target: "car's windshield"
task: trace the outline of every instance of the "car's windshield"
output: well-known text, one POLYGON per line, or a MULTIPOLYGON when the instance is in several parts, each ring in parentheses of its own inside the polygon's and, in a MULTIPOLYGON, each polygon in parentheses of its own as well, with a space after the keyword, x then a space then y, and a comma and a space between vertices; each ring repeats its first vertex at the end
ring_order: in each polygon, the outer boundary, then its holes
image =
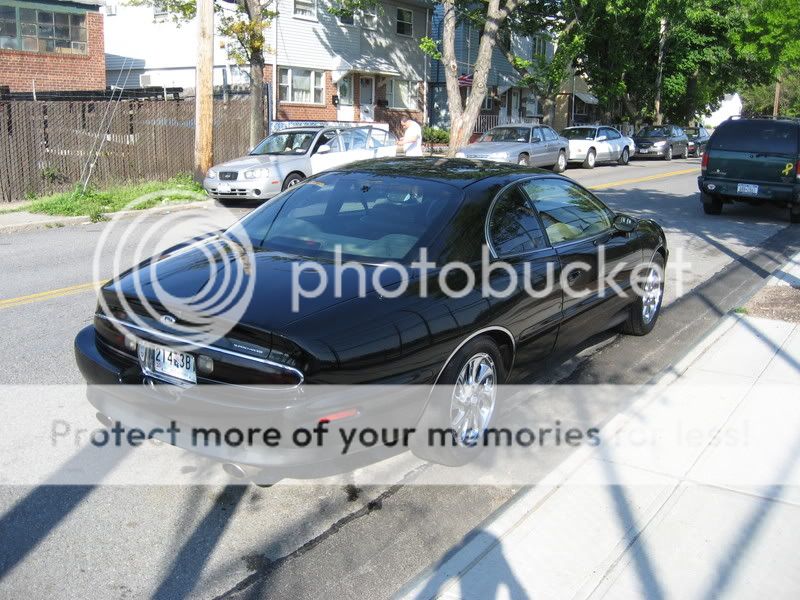
POLYGON ((419 248, 430 245, 459 206, 462 195, 461 189, 449 184, 409 177, 387 176, 368 173, 337 173, 333 172, 311 179, 266 204, 232 228, 233 235, 241 235, 241 227, 255 248, 285 252, 302 256, 333 257, 339 246, 343 257, 366 262, 408 261, 419 248))
POLYGON ((522 127, 496 127, 484 133, 478 141, 481 142, 528 142, 531 129, 522 127))
POLYGON ((317 132, 313 131, 302 131, 280 132, 271 135, 258 144, 250 153, 252 155, 274 155, 297 154, 305 154, 310 147, 317 132))
POLYGON ((569 128, 562 131, 561 135, 566 138, 572 140, 592 140, 595 138, 596 130, 595 128, 587 127, 580 127, 578 128, 569 128))
POLYGON ((684 129, 684 130, 688 138, 696 138, 699 136, 700 132, 699 128, 688 127, 684 129))
POLYGON ((670 133, 669 128, 663 127, 644 127, 639 131, 638 136, 643 137, 669 137, 670 133))

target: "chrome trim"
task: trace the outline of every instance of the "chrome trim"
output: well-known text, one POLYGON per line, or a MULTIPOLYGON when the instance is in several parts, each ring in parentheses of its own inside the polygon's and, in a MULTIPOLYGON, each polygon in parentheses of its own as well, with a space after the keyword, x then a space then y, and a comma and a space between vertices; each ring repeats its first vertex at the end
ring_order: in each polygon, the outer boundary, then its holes
POLYGON ((462 348, 470 341, 476 337, 488 331, 500 331, 506 334, 512 342, 512 353, 511 362, 508 371, 509 375, 514 363, 516 352, 516 341, 512 333, 507 328, 500 326, 490 326, 478 330, 474 332, 462 341, 451 353, 445 361, 441 369, 437 375, 433 385, 437 385, 441 375, 457 352, 462 348))
POLYGON ((295 368, 272 361, 247 355, 222 348, 199 343, 163 332, 146 328, 136 325, 102 314, 97 313, 96 316, 109 322, 117 324, 125 328, 133 329, 153 336, 159 338, 180 343, 192 347, 201 348, 255 362, 290 372, 298 376, 300 380, 298 384, 291 388, 298 387, 304 383, 304 376, 302 372, 295 368))

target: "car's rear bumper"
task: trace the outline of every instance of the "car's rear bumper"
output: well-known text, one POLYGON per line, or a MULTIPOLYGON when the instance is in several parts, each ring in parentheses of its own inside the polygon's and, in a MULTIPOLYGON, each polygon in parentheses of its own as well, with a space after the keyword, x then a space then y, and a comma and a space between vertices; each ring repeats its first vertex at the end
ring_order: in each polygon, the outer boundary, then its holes
POLYGON ((74 343, 77 365, 88 383, 87 398, 94 408, 105 417, 104 421, 144 431, 167 431, 174 424, 182 434, 173 439, 165 433, 153 436, 168 443, 213 460, 264 470, 277 477, 317 477, 349 470, 408 448, 402 447, 389 449, 379 444, 372 447, 353 446, 347 454, 343 454, 337 427, 379 431, 396 427, 414 427, 428 399, 421 394, 422 386, 397 386, 397 393, 375 395, 373 386, 339 386, 272 389, 219 385, 199 385, 183 388, 166 384, 152 385, 136 362, 108 356, 98 344, 94 327, 88 326, 79 332, 74 343), (235 445, 227 444, 201 444, 196 433, 215 429, 221 432, 246 432, 254 428, 275 428, 288 443, 273 447, 259 443, 235 445), (288 442, 299 429, 313 430, 321 420, 331 420, 327 442, 321 445, 312 442, 305 447, 297 447, 288 442))
POLYGON ((210 197, 219 200, 265 200, 273 197, 281 192, 282 182, 274 179, 221 181, 217 179, 206 178, 203 183, 204 188, 210 197))
POLYGON ((740 183, 751 183, 747 181, 721 179, 702 175, 697 178, 699 191, 721 198, 725 201, 741 201, 755 203, 765 203, 783 206, 800 204, 800 183, 775 183, 753 182, 758 188, 758 194, 744 195, 738 192, 737 188, 740 183))

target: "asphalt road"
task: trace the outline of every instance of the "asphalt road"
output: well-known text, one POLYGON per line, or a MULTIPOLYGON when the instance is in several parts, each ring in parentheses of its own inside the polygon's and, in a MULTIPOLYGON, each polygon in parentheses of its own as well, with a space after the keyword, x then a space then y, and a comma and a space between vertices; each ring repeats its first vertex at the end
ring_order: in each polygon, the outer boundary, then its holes
MULTIPOLYGON (((235 486, 38 487, 0 486, 0 597, 221 597, 240 598, 389 597, 416 574, 435 562, 518 491, 514 486, 448 486, 400 484, 359 489, 320 482, 283 482, 270 488, 235 486)), ((615 210, 655 218, 667 229, 670 249, 687 263, 682 293, 678 293, 678 272, 669 273, 667 306, 655 331, 644 339, 599 335, 577 355, 564 356, 532 372, 522 364, 514 376, 521 381, 615 382, 642 383, 670 366, 698 340, 720 315, 742 304, 766 275, 797 249, 797 231, 790 231, 784 211, 743 206, 727 207, 721 218, 703 216, 696 189, 697 159, 568 170, 567 174, 591 188, 615 210)), ((112 274, 114 253, 119 248, 120 265, 135 256, 136 237, 123 242, 118 230, 98 259, 100 278, 93 273, 95 250, 107 223, 3 235, 0 239, 0 329, 2 333, 0 384, 80 383, 71 350, 73 335, 91 319, 95 299, 89 283, 112 274)), ((200 211, 200 216, 183 215, 167 232, 173 241, 212 224, 220 228, 248 209, 200 211)), ((584 418, 599 425, 625 407, 630 399, 618 396, 582 408, 584 418)), ((547 447, 530 459, 533 477, 546 475, 570 450, 547 447)), ((405 455, 391 459, 390 468, 435 480, 436 469, 405 455)), ((537 408, 537 418, 546 421, 572 414, 576 407, 555 402, 537 408)), ((144 252, 168 242, 145 244, 144 252)), ((149 451, 176 452, 170 447, 162 447, 149 451)))

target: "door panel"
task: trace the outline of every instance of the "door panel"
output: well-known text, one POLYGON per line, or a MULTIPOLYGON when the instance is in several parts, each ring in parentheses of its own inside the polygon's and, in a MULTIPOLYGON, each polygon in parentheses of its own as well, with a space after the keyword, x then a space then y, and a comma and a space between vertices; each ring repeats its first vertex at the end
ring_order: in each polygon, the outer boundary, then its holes
POLYGON ((370 122, 374 121, 374 105, 375 81, 373 77, 359 77, 359 98, 360 120, 366 122, 370 122))

